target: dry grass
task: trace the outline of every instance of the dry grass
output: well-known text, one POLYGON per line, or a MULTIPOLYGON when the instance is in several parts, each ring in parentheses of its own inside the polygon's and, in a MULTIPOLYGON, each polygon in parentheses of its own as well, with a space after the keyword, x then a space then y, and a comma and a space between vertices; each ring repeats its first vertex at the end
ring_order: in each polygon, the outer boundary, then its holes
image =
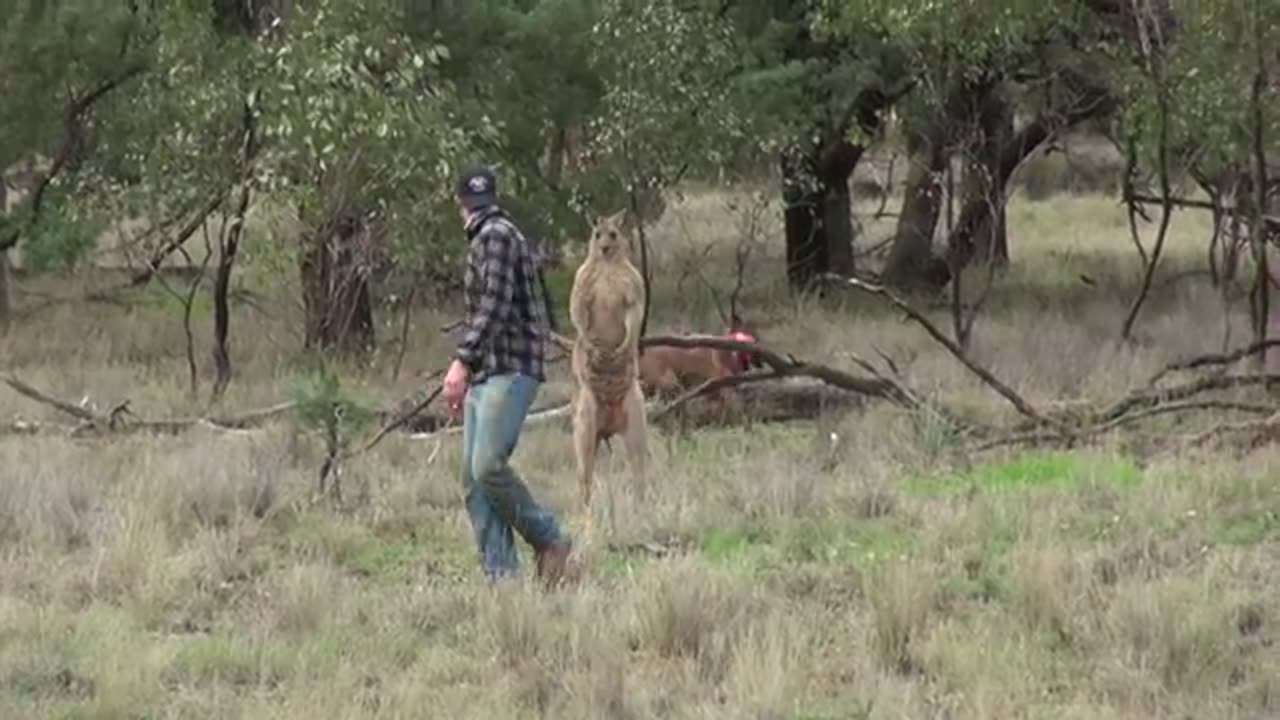
MULTIPOLYGON (((965 462, 945 435, 889 407, 874 405, 815 424, 660 436, 654 443, 657 491, 648 503, 615 491, 618 545, 675 547, 670 557, 598 548, 581 587, 548 595, 525 583, 488 587, 478 572, 457 481, 454 440, 428 465, 433 443, 395 436, 347 468, 349 507, 309 506, 321 449, 289 424, 246 435, 199 431, 181 437, 78 440, 49 436, 0 438, 0 717, 715 718, 1259 718, 1280 715, 1280 452, 1271 447, 1243 457, 1209 455, 1139 463, 1117 444, 1075 453, 1032 453, 965 462), (838 453, 814 457, 832 429, 842 438, 838 453)), ((1137 273, 1121 207, 1097 196, 1059 196, 1041 203, 1018 198, 1011 213, 1014 262, 976 328, 974 354, 1036 403, 1112 397, 1174 356, 1221 346, 1219 296, 1195 277, 1159 288, 1140 324, 1142 343, 1128 347, 1115 340, 1137 273)), ((129 310, 96 306, 48 310, 0 342, 4 365, 38 386, 106 408, 123 399, 153 415, 188 413, 179 314, 158 292, 129 310)), ((914 387, 993 418, 1009 411, 911 326, 864 297, 795 302, 781 294, 778 248, 755 256, 744 306, 771 344, 850 368, 843 351, 891 354, 914 387)), ((655 328, 717 328, 713 306, 699 281, 681 275, 689 259, 729 257, 739 230, 726 203, 751 204, 743 194, 703 193, 678 202, 653 232, 662 264, 655 328)), ((226 404, 239 409, 276 402, 294 377, 293 309, 279 302, 270 316, 239 306, 232 329, 237 376, 226 404)), ((563 428, 527 431, 515 459, 541 497, 576 521, 571 452, 563 428)), ((343 382, 369 401, 388 402, 408 387, 411 372, 444 359, 448 341, 433 330, 449 313, 419 310, 404 379, 390 380, 394 346, 368 369, 345 372, 343 382)), ((1208 231, 1200 215, 1176 217, 1166 277, 1199 261, 1208 231)), ((0 418, 53 419, 44 409, 0 392, 0 418)), ((559 367, 538 404, 565 401, 571 382, 559 367)), ((625 483, 622 458, 605 455, 603 481, 625 483)), ((883 220, 865 223, 868 247, 893 228, 883 220)), ((1230 311, 1237 343, 1245 335, 1241 304, 1230 311)), ((760 232, 780 237, 772 207, 760 232)), ((725 271, 712 269, 708 280, 728 290, 725 271)))

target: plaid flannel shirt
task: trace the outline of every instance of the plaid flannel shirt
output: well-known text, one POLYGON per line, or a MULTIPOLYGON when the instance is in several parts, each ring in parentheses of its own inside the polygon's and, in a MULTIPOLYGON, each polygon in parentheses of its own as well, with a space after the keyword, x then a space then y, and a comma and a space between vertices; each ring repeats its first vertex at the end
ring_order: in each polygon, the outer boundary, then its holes
POLYGON ((493 375, 519 373, 545 382, 544 360, 549 331, 545 300, 537 275, 538 262, 530 243, 500 208, 493 207, 480 211, 466 226, 469 245, 464 283, 466 312, 465 332, 455 354, 471 371, 471 383, 478 383, 493 375))

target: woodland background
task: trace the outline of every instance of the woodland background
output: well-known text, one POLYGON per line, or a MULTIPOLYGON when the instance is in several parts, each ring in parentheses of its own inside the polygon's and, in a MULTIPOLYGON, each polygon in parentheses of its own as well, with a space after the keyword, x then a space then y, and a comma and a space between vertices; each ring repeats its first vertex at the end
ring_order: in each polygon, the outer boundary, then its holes
MULTIPOLYGON (((1280 709, 1279 492, 1275 287, 1280 286, 1280 5, 1262 0, 685 1, 563 0, 6 0, 0 46, 0 166, 5 168, 0 240, 0 715, 19 717, 597 717, 1271 717, 1280 709), (465 245, 450 195, 461 167, 492 162, 516 219, 548 251, 563 333, 569 287, 593 215, 629 208, 640 219, 634 251, 651 282, 648 334, 721 331, 736 314, 758 329, 775 378, 752 378, 750 416, 708 423, 670 411, 655 427, 656 496, 643 502, 628 489, 620 456, 602 459, 603 505, 617 508, 607 541, 590 552, 588 580, 565 593, 484 585, 461 507, 455 437, 431 411, 380 439, 406 394, 432 387, 451 347, 465 245)), ((572 452, 555 414, 574 386, 558 362, 514 461, 576 530, 572 452)))

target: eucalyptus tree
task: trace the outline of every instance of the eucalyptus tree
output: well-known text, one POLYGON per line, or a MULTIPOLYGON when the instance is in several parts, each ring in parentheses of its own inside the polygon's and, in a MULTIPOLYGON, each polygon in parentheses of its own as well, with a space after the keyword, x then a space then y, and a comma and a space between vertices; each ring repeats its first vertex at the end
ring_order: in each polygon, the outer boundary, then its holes
MULTIPOLYGON (((0 331, 9 323, 11 308, 9 252, 23 243, 66 241, 67 233, 49 233, 41 221, 61 222, 73 210, 66 201, 76 184, 67 178, 80 164, 93 140, 92 126, 99 105, 135 81, 148 66, 149 42, 153 33, 136 5, 105 0, 16 0, 6 7, 6 24, 0 34, 0 89, 6 100, 0 104, 0 170, 20 166, 28 172, 21 199, 7 197, 7 184, 0 184, 0 290, 0 331)), ((72 245, 83 245, 80 232, 72 245)), ((62 247, 54 254, 64 254, 72 248, 62 247)))

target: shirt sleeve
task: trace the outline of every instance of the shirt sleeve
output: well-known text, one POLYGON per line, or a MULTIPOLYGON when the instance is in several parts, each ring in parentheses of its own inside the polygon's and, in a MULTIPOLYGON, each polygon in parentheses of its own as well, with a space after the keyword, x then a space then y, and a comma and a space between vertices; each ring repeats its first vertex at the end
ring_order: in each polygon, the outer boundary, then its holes
POLYGON ((480 299, 466 321, 466 330, 456 352, 456 357, 473 370, 482 358, 484 344, 491 337, 498 322, 509 315, 514 294, 515 272, 514 243, 509 233, 499 229, 492 229, 484 232, 471 250, 473 261, 477 268, 481 287, 480 299))

